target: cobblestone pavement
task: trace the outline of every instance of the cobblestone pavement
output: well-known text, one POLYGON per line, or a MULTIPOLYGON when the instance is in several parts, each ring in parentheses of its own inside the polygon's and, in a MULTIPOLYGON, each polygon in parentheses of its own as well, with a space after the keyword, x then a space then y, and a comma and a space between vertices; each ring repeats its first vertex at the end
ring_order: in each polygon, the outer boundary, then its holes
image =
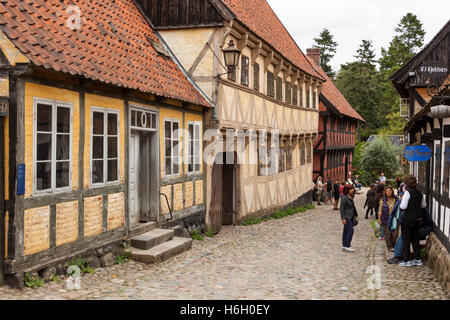
POLYGON ((335 299, 339 300, 358 299, 448 299, 439 283, 427 267, 404 268, 386 264, 385 242, 377 240, 370 226, 369 220, 364 219, 362 206, 364 201, 364 195, 357 195, 356 201, 362 219, 356 229, 352 245, 356 253, 341 252, 342 225, 338 211, 333 211, 329 205, 323 205, 316 209, 278 220, 273 220, 250 227, 227 227, 215 238, 206 238, 204 242, 195 241, 193 249, 158 265, 148 265, 132 262, 103 269, 97 269, 95 274, 82 277, 82 290, 66 292, 62 283, 50 283, 39 289, 26 288, 22 291, 0 287, 0 299, 161 299, 298 299, 335 299), (374 265, 381 271, 381 288, 370 290, 366 282, 374 265))

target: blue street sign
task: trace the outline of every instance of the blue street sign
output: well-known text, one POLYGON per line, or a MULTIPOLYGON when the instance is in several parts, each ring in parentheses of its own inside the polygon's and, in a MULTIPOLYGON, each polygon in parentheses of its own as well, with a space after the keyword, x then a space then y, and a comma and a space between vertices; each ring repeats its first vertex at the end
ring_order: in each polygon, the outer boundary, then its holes
POLYGON ((17 167, 17 173, 18 177, 17 186, 17 195, 24 195, 25 193, 25 164, 18 164, 17 167))
POLYGON ((406 159, 411 162, 424 162, 428 161, 431 157, 432 156, 432 152, 430 148, 428 146, 424 145, 420 145, 416 146, 409 146, 405 148, 404 154, 406 159))

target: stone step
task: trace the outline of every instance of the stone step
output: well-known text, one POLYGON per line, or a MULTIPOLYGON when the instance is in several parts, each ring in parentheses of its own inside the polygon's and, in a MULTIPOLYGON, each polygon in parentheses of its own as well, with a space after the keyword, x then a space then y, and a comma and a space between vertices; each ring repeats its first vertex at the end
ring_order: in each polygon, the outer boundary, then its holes
POLYGON ((183 252, 191 249, 193 240, 189 238, 182 238, 174 237, 171 241, 165 242, 154 247, 148 250, 141 250, 133 248, 131 252, 131 258, 136 261, 142 262, 148 264, 159 263, 167 260, 174 256, 183 252))
POLYGON ((149 222, 147 223, 141 223, 137 225, 132 227, 130 231, 129 238, 132 238, 138 235, 148 232, 157 228, 158 228, 158 223, 156 222, 149 222))
POLYGON ((174 237, 174 230, 160 229, 155 229, 148 232, 137 236, 131 239, 131 246, 137 249, 143 250, 147 250, 152 248, 162 243, 166 242, 170 240, 174 237))

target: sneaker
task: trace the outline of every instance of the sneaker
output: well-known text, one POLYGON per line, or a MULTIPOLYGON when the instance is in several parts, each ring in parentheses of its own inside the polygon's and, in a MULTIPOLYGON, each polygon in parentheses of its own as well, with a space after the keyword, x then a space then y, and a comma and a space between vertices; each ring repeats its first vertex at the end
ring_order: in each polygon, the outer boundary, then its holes
POLYGON ((347 248, 346 247, 342 247, 342 251, 346 251, 347 248))
POLYGON ((421 259, 417 260, 413 260, 412 263, 413 266, 423 266, 423 263, 421 259))
POLYGON ((350 248, 345 248, 345 251, 348 252, 355 252, 355 250, 353 248, 349 247, 350 248))
POLYGON ((400 264, 402 262, 402 258, 397 257, 393 257, 395 258, 389 259, 386 261, 390 264, 400 264))
POLYGON ((411 261, 406 261, 408 262, 403 261, 403 262, 399 264, 400 266, 405 267, 412 267, 413 265, 411 261))

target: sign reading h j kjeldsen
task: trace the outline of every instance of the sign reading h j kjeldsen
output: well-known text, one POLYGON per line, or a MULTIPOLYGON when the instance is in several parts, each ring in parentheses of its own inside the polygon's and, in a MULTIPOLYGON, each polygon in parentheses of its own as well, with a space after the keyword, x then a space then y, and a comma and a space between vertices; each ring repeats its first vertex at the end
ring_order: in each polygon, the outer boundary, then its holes
POLYGON ((422 162, 427 161, 431 158, 432 154, 432 153, 431 149, 427 146, 423 145, 420 145, 416 146, 409 146, 405 148, 404 154, 406 159, 411 162, 422 162))

